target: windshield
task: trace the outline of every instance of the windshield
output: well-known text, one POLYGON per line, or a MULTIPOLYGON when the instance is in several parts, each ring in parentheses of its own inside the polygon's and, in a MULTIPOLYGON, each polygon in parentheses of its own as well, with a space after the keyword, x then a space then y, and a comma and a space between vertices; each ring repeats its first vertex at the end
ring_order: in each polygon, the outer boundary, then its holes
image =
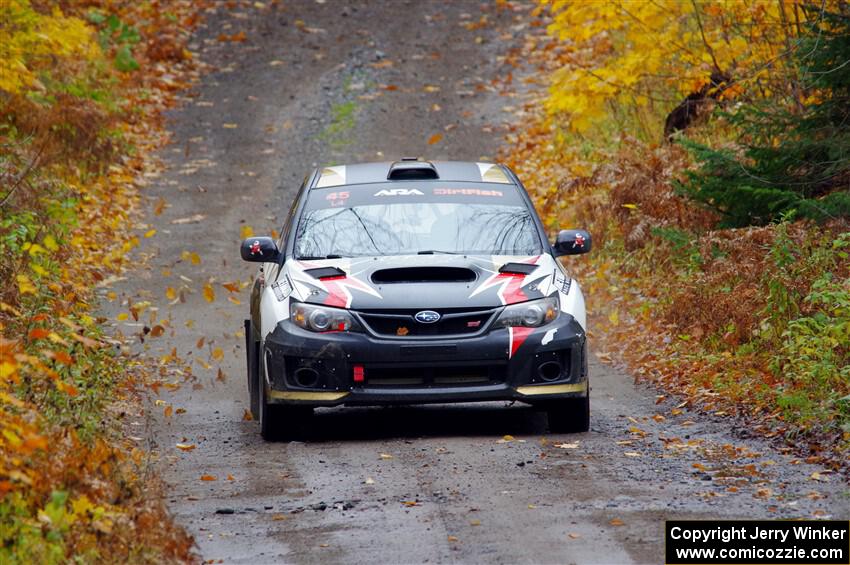
POLYGON ((442 253, 500 255, 533 255, 541 253, 540 242, 532 215, 514 187, 500 186, 498 190, 429 188, 417 189, 382 189, 374 187, 354 187, 349 191, 329 192, 321 189, 311 193, 297 231, 294 254, 297 259, 442 253))

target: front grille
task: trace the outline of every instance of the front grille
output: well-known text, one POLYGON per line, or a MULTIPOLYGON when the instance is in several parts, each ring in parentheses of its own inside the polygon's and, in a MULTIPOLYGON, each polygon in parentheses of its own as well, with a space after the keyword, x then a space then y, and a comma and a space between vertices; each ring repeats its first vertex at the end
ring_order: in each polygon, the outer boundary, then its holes
POLYGON ((418 388, 432 386, 444 387, 449 386, 478 386, 505 382, 505 365, 470 365, 468 366, 434 367, 421 367, 386 368, 370 366, 366 366, 365 371, 366 387, 414 387, 418 388))
POLYGON ((495 314, 497 309, 489 308, 485 309, 448 309, 436 310, 442 317, 435 323, 422 323, 417 321, 414 316, 423 309, 393 310, 377 310, 359 311, 358 313, 365 325, 375 334, 384 337, 396 337, 400 338, 411 337, 446 336, 471 336, 483 332, 495 314))

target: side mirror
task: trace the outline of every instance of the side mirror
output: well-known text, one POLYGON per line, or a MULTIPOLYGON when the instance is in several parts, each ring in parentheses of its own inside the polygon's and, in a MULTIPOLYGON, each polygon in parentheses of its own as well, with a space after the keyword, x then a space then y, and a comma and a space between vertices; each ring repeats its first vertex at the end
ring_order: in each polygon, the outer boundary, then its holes
POLYGON ((558 234, 555 242, 553 246, 556 256, 573 255, 581 254, 589 252, 592 246, 591 236, 587 231, 570 229, 571 230, 561 230, 558 234))
POLYGON ((269 237, 251 237, 243 241, 240 248, 241 256, 243 260, 251 262, 276 262, 281 255, 273 239, 269 237))

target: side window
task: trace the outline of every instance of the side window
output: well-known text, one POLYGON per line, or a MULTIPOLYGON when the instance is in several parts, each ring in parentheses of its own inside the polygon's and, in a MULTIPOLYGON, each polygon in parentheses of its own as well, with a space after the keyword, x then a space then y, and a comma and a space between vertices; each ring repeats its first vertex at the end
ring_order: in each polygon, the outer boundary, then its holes
POLYGON ((302 183, 292 203, 281 230, 280 237, 278 243, 278 249, 285 252, 286 243, 294 221, 298 205, 305 191, 310 175, 308 175, 302 183))

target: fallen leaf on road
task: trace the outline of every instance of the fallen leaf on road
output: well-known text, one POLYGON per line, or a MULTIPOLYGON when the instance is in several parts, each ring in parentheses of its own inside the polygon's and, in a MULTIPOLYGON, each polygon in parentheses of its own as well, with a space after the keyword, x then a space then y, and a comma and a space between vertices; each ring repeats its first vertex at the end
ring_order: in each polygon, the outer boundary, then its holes
POLYGON ((641 455, 640 453, 636 452, 624 452, 624 455, 628 457, 640 457, 641 455))
POLYGON ((196 444, 178 443, 174 446, 180 450, 186 452, 194 450, 196 448, 196 444))
POLYGON ((370 477, 368 477, 364 482, 364 484, 368 485, 372 485, 375 484, 375 480, 370 477))
POLYGON ((204 474, 206 475, 202 475, 200 478, 201 481, 215 481, 217 480, 216 477, 208 474, 204 474))
POLYGON ((577 539, 581 538, 581 535, 577 533, 569 533, 568 536, 569 537, 572 539, 577 539))
POLYGON ((243 225, 240 229, 240 239, 246 239, 251 237, 254 235, 254 231, 252 227, 248 225, 243 225))
POLYGON ((228 474, 226 478, 226 480, 230 481, 234 481, 235 479, 233 475, 232 474, 228 474))
POLYGON ((470 521, 470 525, 473 526, 479 526, 481 525, 481 521, 477 519, 475 519, 470 521))
POLYGON ((447 539, 450 542, 457 542, 460 540, 456 537, 457 536, 449 535, 447 539))
POLYGON ((433 145, 439 142, 440 142, 444 135, 440 133, 436 133, 431 136, 428 140, 428 145, 433 145))
POLYGON ((217 347, 218 348, 214 348, 211 355, 214 360, 219 361, 223 359, 224 355, 223 351, 221 348, 217 347))
POLYGON ((622 526, 625 524, 622 520, 618 518, 615 518, 611 520, 610 519, 609 524, 613 526, 622 526))
POLYGON ((241 31, 230 35, 222 33, 217 36, 217 40, 220 42, 238 42, 240 43, 246 41, 247 37, 245 31, 241 31))
POLYGON ((528 509, 535 509, 537 508, 536 505, 532 504, 528 504, 528 509))
POLYGON ((181 259, 185 261, 190 261, 194 265, 198 265, 202 262, 199 256, 196 252, 192 252, 185 250, 181 254, 181 259))
POLYGON ((164 416, 167 418, 172 416, 173 410, 173 406, 169 405, 165 407, 164 412, 164 416))
POLYGON ((234 129, 238 128, 238 124, 232 123, 226 123, 222 124, 222 127, 226 129, 234 129))
POLYGON ((211 303, 215 301, 215 294, 214 290, 210 284, 206 283, 204 286, 203 291, 204 298, 211 303))
POLYGON ((580 444, 577 442, 575 443, 568 443, 554 444, 554 447, 562 449, 578 449, 580 444))
POLYGON ((245 421, 251 421, 253 420, 253 416, 250 410, 245 408, 243 413, 242 420, 245 421))
POLYGON ((497 443, 505 443, 510 442, 515 440, 514 436, 510 435, 504 435, 501 439, 497 440, 496 444, 497 443))
POLYGON ((189 217, 179 218, 171 221, 172 224, 180 225, 185 224, 195 223, 199 223, 204 220, 206 216, 202 214, 197 214, 189 217))
POLYGON ((421 506, 420 505, 419 501, 416 500, 412 501, 408 500, 406 501, 402 501, 402 504, 407 507, 421 506))
POLYGON ((830 471, 821 471, 817 472, 818 471, 814 472, 809 476, 810 480, 821 481, 826 482, 830 480, 828 476, 825 476, 825 473, 827 473, 830 471))
POLYGON ((393 459, 393 455, 384 453, 380 453, 379 455, 380 459, 385 460, 393 459))

